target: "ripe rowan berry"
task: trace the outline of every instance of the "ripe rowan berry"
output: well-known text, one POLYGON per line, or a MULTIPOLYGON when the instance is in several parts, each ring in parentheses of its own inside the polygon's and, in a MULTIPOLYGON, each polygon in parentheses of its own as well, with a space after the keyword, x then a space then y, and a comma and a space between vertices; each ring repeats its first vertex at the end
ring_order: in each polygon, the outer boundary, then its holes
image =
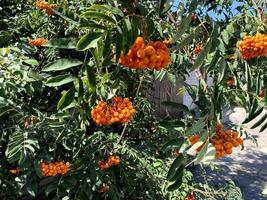
POLYGON ((129 98, 114 97, 111 104, 109 106, 106 102, 100 101, 99 101, 97 106, 91 111, 91 114, 92 118, 97 125, 110 125, 114 123, 125 123, 131 120, 135 112, 135 110, 133 107, 132 102, 130 102, 129 98))
POLYGON ((260 98, 264 98, 266 95, 264 90, 262 91, 258 94, 259 99, 260 98))
POLYGON ((65 162, 49 162, 51 163, 42 162, 41 165, 41 171, 43 176, 50 176, 63 175, 67 173, 70 169, 71 164, 69 162, 63 163, 65 162))
POLYGON ((53 10, 53 8, 55 8, 59 6, 56 4, 48 4, 47 2, 43 1, 36 1, 35 6, 36 4, 36 7, 40 9, 45 11, 48 15, 56 15, 56 14, 53 10))
POLYGON ((193 49, 193 53, 196 55, 200 54, 200 53, 202 50, 204 46, 202 45, 204 44, 197 44, 193 49))
POLYGON ((237 131, 233 131, 229 129, 225 131, 224 131, 223 127, 225 127, 221 124, 217 124, 215 127, 216 131, 216 134, 210 141, 213 145, 215 147, 216 151, 215 157, 217 158, 221 158, 222 157, 226 154, 232 154, 232 150, 234 147, 238 147, 239 145, 243 143, 243 139, 239 137, 238 139, 239 134, 237 131))
POLYGON ((242 58, 246 60, 260 56, 265 56, 263 55, 267 54, 267 34, 263 34, 259 33, 254 36, 245 36, 241 42, 240 40, 237 44, 238 47, 242 58))
POLYGON ((10 173, 13 174, 19 174, 22 170, 18 168, 16 169, 9 170, 10 173))
POLYGON ((110 168, 110 167, 119 165, 121 161, 119 156, 109 156, 107 159, 107 160, 100 161, 99 164, 99 168, 102 170, 110 168))
POLYGON ((137 38, 135 42, 131 47, 128 52, 126 56, 122 53, 119 59, 119 63, 124 66, 133 69, 143 69, 145 68, 159 70, 166 68, 170 62, 170 54, 168 49, 166 45, 162 42, 158 41, 154 42, 150 42, 146 44, 145 43, 144 39, 141 37, 137 37, 137 38))
POLYGON ((229 77, 227 80, 227 86, 230 87, 234 86, 235 82, 235 81, 234 77, 229 77))
POLYGON ((38 47, 43 45, 48 42, 48 40, 44 38, 37 38, 35 39, 31 40, 33 39, 29 39, 28 43, 33 46, 37 46, 38 47))
POLYGON ((101 193, 108 193, 110 188, 107 184, 106 186, 103 186, 100 190, 101 193))
POLYGON ((193 194, 187 194, 186 198, 184 199, 187 200, 195 200, 195 198, 193 194))

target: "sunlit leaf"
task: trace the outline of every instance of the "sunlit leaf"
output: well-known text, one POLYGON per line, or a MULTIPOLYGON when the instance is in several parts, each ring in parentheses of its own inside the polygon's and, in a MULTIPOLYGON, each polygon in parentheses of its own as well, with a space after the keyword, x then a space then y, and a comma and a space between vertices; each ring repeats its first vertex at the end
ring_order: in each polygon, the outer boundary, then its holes
POLYGON ((59 71, 64 70, 77 66, 81 65, 83 62, 77 59, 67 58, 63 58, 61 59, 60 59, 46 65, 42 71, 48 72, 51 71, 59 71))

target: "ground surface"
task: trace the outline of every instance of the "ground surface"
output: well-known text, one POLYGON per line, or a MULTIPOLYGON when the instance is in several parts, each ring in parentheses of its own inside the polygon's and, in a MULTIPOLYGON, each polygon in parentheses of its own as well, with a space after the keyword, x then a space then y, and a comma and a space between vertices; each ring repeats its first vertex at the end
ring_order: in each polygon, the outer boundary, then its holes
MULTIPOLYGON (((267 200, 267 130, 259 134, 259 128, 253 130, 249 128, 252 124, 248 124, 246 127, 247 132, 252 135, 256 137, 258 142, 258 147, 250 140, 245 140, 245 148, 243 151, 237 150, 231 155, 223 158, 216 162, 216 164, 218 167, 223 169, 223 172, 218 176, 214 177, 213 181, 218 181, 229 178, 233 180, 237 186, 241 189, 243 196, 244 200, 267 200)), ((228 110, 226 113, 225 122, 241 123, 244 119, 246 115, 245 111, 239 108, 235 108, 230 111, 228 110)), ((255 119, 256 121, 260 116, 255 119)))

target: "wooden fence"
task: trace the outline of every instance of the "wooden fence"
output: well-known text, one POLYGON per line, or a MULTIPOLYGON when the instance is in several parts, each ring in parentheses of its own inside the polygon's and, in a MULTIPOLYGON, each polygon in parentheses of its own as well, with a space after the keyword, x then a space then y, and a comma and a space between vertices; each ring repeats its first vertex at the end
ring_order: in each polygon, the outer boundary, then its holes
POLYGON ((153 89, 150 91, 145 92, 146 96, 154 103, 155 113, 156 116, 163 119, 166 118, 175 118, 179 116, 180 112, 174 109, 167 108, 166 106, 161 105, 161 102, 166 101, 172 101, 178 103, 183 103, 183 95, 177 95, 179 91, 180 88, 182 87, 180 83, 177 82, 175 86, 171 83, 167 77, 165 75, 161 82, 158 80, 153 83, 153 89))

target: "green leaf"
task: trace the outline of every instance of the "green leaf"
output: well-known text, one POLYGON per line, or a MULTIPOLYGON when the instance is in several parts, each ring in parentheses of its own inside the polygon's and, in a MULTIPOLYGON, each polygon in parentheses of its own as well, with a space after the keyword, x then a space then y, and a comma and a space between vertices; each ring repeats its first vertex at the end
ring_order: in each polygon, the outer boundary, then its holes
POLYGON ((247 63, 246 61, 245 63, 245 74, 247 85, 247 91, 252 91, 252 83, 253 85, 252 79, 251 70, 248 64, 247 63))
POLYGON ((164 152, 166 152, 171 149, 176 148, 180 148, 184 142, 184 138, 182 137, 178 138, 175 138, 169 141, 163 145, 161 150, 164 152))
POLYGON ((28 77, 34 80, 35 81, 39 81, 44 79, 44 77, 39 74, 32 71, 28 71, 28 77))
POLYGON ((201 138, 191 147, 189 147, 191 148, 187 150, 187 154, 192 155, 194 155, 197 149, 203 145, 207 140, 208 136, 209 136, 207 131, 205 131, 201 136, 201 138))
POLYGON ((39 62, 37 60, 33 59, 26 59, 28 60, 24 60, 24 62, 32 66, 38 66, 39 64, 39 62))
POLYGON ((113 12, 111 13, 121 16, 119 17, 124 17, 124 13, 119 9, 115 7, 108 5, 95 4, 91 6, 87 9, 90 10, 97 10, 104 11, 113 12))
POLYGON ((109 30, 106 35, 106 37, 103 50, 103 56, 104 58, 109 56, 111 48, 112 39, 111 37, 111 33, 109 30))
POLYGON ((162 80, 167 72, 166 70, 162 70, 158 71, 154 71, 155 80, 157 80, 162 81, 162 80))
POLYGON ((253 129, 261 125, 267 118, 267 113, 261 117, 251 128, 252 129, 253 129))
POLYGON ((78 51, 82 51, 86 50, 90 48, 94 48, 97 47, 97 42, 101 39, 102 35, 102 33, 96 32, 93 32, 89 33, 83 36, 78 42, 76 48, 78 51))
POLYGON ((180 154, 174 161, 171 166, 168 172, 167 176, 167 180, 169 180, 173 178, 175 176, 176 172, 180 167, 181 166, 185 163, 185 159, 183 155, 184 154, 180 154))
POLYGON ((63 109, 70 105, 73 101, 75 96, 75 89, 73 86, 72 88, 68 90, 68 91, 63 94, 57 105, 57 109, 60 110, 58 109, 63 109))
POLYGON ((3 47, 7 47, 11 41, 12 37, 10 33, 7 31, 0 31, 0 48, 3 47))
POLYGON ((168 186, 167 190, 169 191, 173 191, 177 189, 182 185, 183 179, 183 172, 182 175, 172 184, 168 186))
POLYGON ((171 51, 176 50, 180 50, 181 49, 186 45, 187 45, 192 42, 195 37, 195 34, 190 34, 185 38, 180 42, 180 43, 175 46, 171 48, 171 51))
POLYGON ((28 192, 31 196, 35 197, 37 193, 37 184, 28 184, 27 183, 26 188, 28 192))
POLYGON ((219 62, 218 60, 218 71, 219 69, 218 77, 218 81, 217 81, 219 85, 221 82, 222 82, 225 74, 226 68, 226 63, 224 58, 222 56, 219 62))
POLYGON ((107 27, 102 25, 97 22, 96 22, 92 20, 81 20, 80 24, 79 25, 80 28, 92 28, 106 30, 109 28, 107 27))
POLYGON ((256 94, 259 94, 261 91, 262 86, 261 83, 262 78, 261 77, 261 71, 259 71, 257 76, 256 83, 256 94))
POLYGON ((180 39, 183 33, 187 30, 192 19, 192 15, 194 14, 190 13, 182 20, 182 22, 179 27, 178 27, 176 32, 173 38, 174 41, 176 41, 180 39))
POLYGON ((56 8, 52 10, 59 16, 65 20, 73 24, 78 25, 79 25, 79 21, 78 16, 75 15, 72 11, 68 9, 64 9, 59 7, 60 8, 56 8))
POLYGON ((204 48, 199 55, 195 61, 192 67, 191 71, 193 71, 201 66, 203 63, 211 48, 211 45, 212 43, 210 39, 207 44, 206 44, 204 48))
POLYGON ((169 10, 170 10, 174 2, 174 0, 160 0, 159 3, 159 14, 162 15, 168 11, 169 10))
POLYGON ((188 113, 189 111, 188 107, 182 104, 176 103, 177 102, 167 101, 163 101, 165 102, 161 102, 161 105, 175 109, 178 109, 176 110, 184 112, 188 113))
POLYGON ((199 119, 196 123, 194 123, 190 129, 189 128, 187 132, 186 130, 186 135, 196 134, 202 132, 206 124, 205 122, 205 118, 201 118, 203 119, 199 119))
POLYGON ((264 107, 260 107, 257 111, 253 113, 251 112, 247 118, 241 123, 244 124, 245 124, 251 121, 256 118, 256 117, 260 115, 260 114, 264 109, 264 107))
POLYGON ((215 69, 216 67, 217 62, 219 61, 220 55, 219 50, 216 50, 215 54, 213 55, 212 60, 211 60, 208 68, 208 72, 209 72, 215 69))
POLYGON ((60 59, 50 63, 46 65, 42 71, 46 72, 53 71, 59 71, 71 68, 82 64, 83 62, 77 59, 69 58, 62 58, 64 59, 60 59))
POLYGON ((86 18, 92 18, 96 19, 103 20, 110 22, 114 24, 116 24, 116 20, 113 18, 103 13, 98 12, 94 11, 87 11, 83 13, 82 12, 81 17, 86 18))
POLYGON ((229 36, 227 30, 223 30, 225 31, 222 31, 221 36, 222 34, 222 38, 226 45, 228 45, 229 41, 229 36))
POLYGON ((174 175, 169 181, 172 182, 177 180, 181 178, 184 172, 184 165, 181 166, 177 169, 175 174, 174 175))
POLYGON ((267 121, 261 128, 259 132, 263 132, 267 127, 267 121))
POLYGON ((96 82, 95 71, 94 66, 91 66, 87 65, 86 68, 86 70, 88 81, 89 86, 91 90, 95 92, 96 88, 96 82))
POLYGON ((176 20, 179 21, 182 19, 182 16, 184 12, 184 3, 183 2, 179 2, 177 9, 177 11, 176 20))
POLYGON ((177 132, 177 129, 182 128, 183 128, 185 127, 185 123, 181 121, 175 120, 167 120, 165 121, 160 121, 159 123, 159 127, 162 127, 170 131, 174 131, 177 132))
POLYGON ((204 145, 201 149, 200 152, 199 151, 196 157, 196 160, 194 162, 196 165, 200 163, 204 158, 207 153, 208 147, 209 145, 213 145, 211 144, 207 141, 206 141, 204 145))
POLYGON ((78 39, 64 38, 55 38, 48 41, 48 42, 43 45, 43 46, 48 47, 63 49, 74 49, 76 48, 77 40, 78 39))
POLYGON ((116 38, 115 36, 116 40, 116 63, 119 59, 122 51, 123 45, 123 36, 122 29, 121 31, 119 27, 116 34, 116 38))
POLYGON ((168 72, 167 74, 168 80, 174 85, 172 86, 176 86, 176 80, 177 82, 176 75, 168 72))
POLYGON ((49 194, 57 189, 57 183, 50 183, 46 188, 44 192, 46 197, 48 197, 49 194))
POLYGON ((63 74, 65 75, 60 75, 53 77, 49 78, 46 82, 45 85, 51 87, 56 87, 61 86, 68 83, 73 82, 75 79, 72 75, 68 74, 63 74))
POLYGON ((79 78, 78 81, 78 102, 80 103, 83 99, 84 95, 84 91, 83 80, 79 78))
POLYGON ((197 96, 196 97, 196 93, 193 88, 193 87, 184 81, 178 81, 183 85, 184 85, 185 88, 188 93, 193 100, 194 102, 196 100, 197 96))

